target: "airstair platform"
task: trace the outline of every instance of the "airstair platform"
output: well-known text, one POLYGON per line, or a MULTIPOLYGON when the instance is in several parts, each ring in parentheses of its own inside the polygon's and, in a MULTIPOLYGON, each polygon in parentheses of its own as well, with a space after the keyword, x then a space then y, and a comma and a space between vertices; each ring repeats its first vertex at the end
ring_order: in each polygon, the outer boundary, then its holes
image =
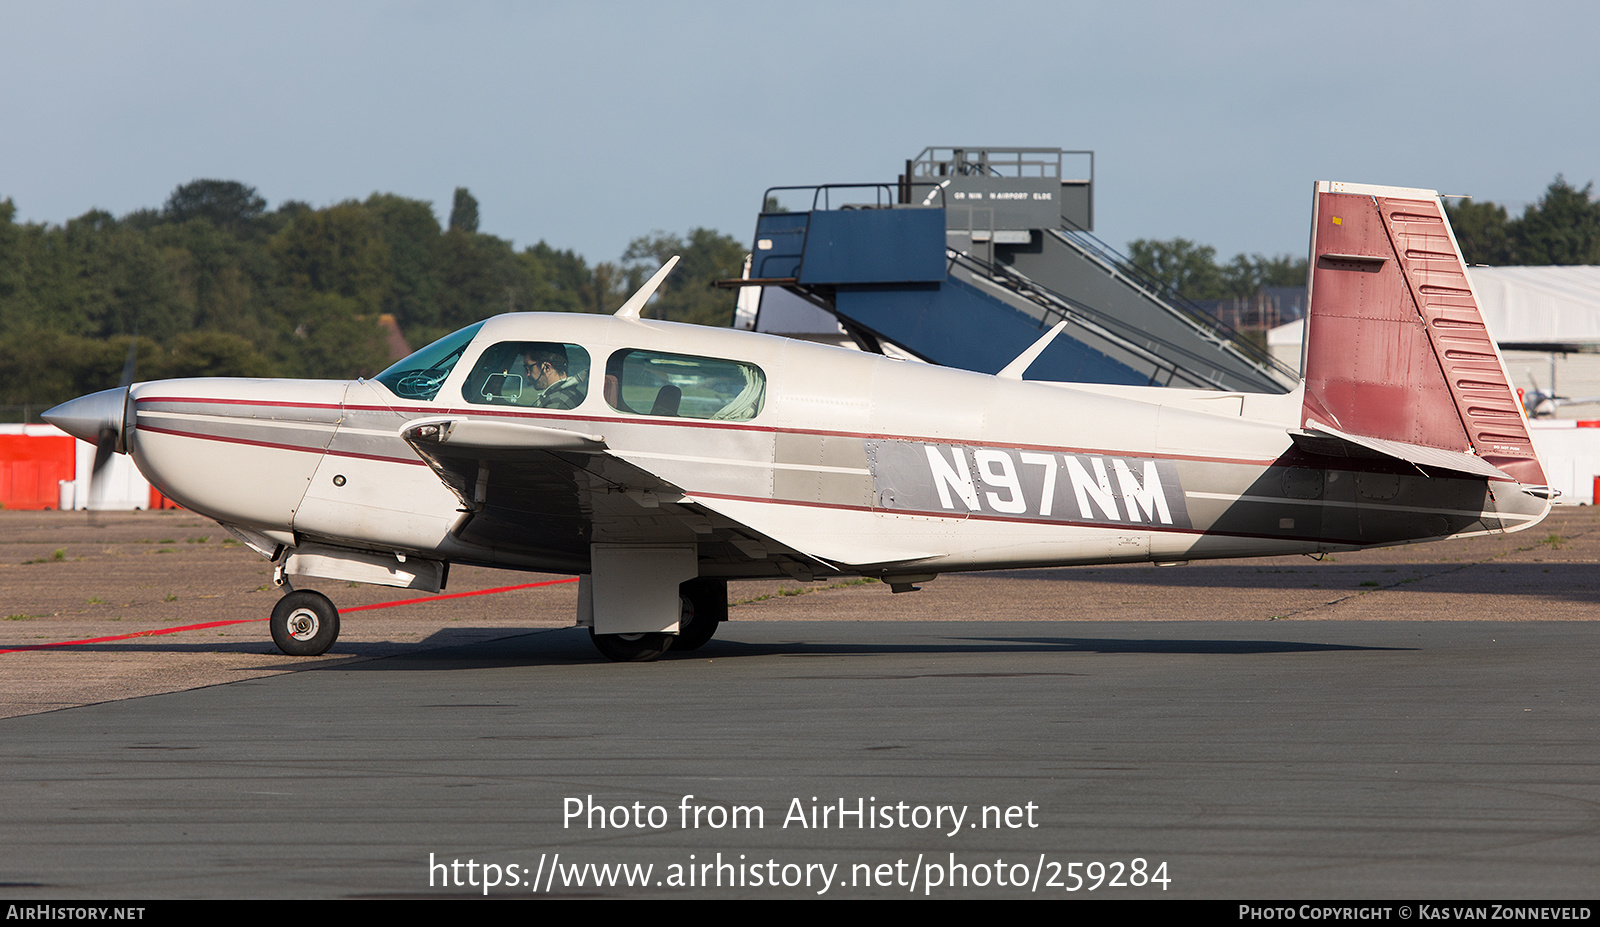
MULTIPOLYGON (((1058 321, 1068 325, 1024 374, 1027 379, 1285 393, 1298 381, 1294 373, 1259 347, 1140 273, 1127 258, 1093 236, 1093 153, 1049 148, 926 148, 893 183, 835 184, 770 188, 764 196, 746 279, 724 283, 763 288, 762 307, 775 303, 774 290, 797 298, 831 316, 863 349, 881 351, 885 344, 930 363, 996 374, 1058 321)), ((745 324, 767 331, 758 307, 745 324)))

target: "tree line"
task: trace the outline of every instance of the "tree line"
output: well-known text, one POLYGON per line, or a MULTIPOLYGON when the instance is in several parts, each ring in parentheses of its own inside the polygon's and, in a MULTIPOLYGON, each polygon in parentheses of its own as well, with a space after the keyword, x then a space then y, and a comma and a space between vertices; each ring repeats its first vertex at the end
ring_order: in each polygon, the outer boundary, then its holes
POLYGON ((1215 300, 1250 297, 1263 287, 1305 285, 1307 261, 1304 257, 1251 255, 1239 254, 1225 264, 1217 263, 1215 248, 1182 238, 1167 240, 1139 239, 1129 243, 1129 258, 1134 267, 1163 287, 1188 300, 1215 300))
POLYGON ((442 228, 430 203, 383 192, 318 209, 292 200, 271 211, 256 190, 237 181, 199 180, 178 187, 160 208, 139 210, 119 218, 97 209, 59 225, 16 223, 14 202, 0 198, 0 406, 42 407, 116 384, 130 343, 137 332, 139 379, 185 376, 369 377, 391 362, 383 316, 390 316, 413 348, 477 320, 506 311, 611 312, 668 256, 681 253, 683 260, 648 311, 654 318, 727 326, 733 314, 735 291, 711 289, 710 280, 739 276, 746 247, 729 236, 699 227, 682 236, 660 232, 634 239, 618 261, 590 264, 578 254, 540 242, 524 249, 478 230, 478 203, 467 189, 456 189, 447 224, 442 228))
MULTIPOLYGON (((389 364, 390 352, 382 318, 391 316, 413 348, 486 316, 508 311, 611 312, 669 255, 684 256, 649 311, 656 318, 726 326, 734 313, 734 291, 711 289, 709 281, 738 276, 746 248, 738 240, 700 227, 682 236, 660 232, 634 239, 617 261, 595 263, 542 241, 524 249, 478 230, 478 203, 467 189, 457 189, 443 228, 429 203, 382 192, 318 209, 292 200, 271 211, 255 189, 236 181, 199 180, 177 187, 163 205, 119 217, 97 209, 59 225, 16 223, 14 202, 0 198, 0 407, 41 409, 74 396, 115 385, 136 332, 141 380, 181 376, 368 377, 389 364)), ((1592 200, 1592 183, 1577 189, 1559 175, 1539 200, 1513 219, 1502 205, 1465 199, 1445 206, 1469 264, 1600 264, 1600 204, 1592 200)), ((1128 245, 1132 265, 1156 282, 1193 301, 1248 297, 1263 287, 1305 285, 1305 258, 1240 254, 1220 263, 1214 248, 1180 238, 1164 241, 1138 239, 1128 245)))
POLYGON ((1600 264, 1600 202, 1592 201, 1593 182, 1578 189, 1559 174, 1537 202, 1526 207, 1519 218, 1509 218, 1506 208, 1489 201, 1462 200, 1446 204, 1446 210, 1464 256, 1469 264, 1531 266, 1600 264))
MULTIPOLYGON (((1510 218, 1505 207, 1488 201, 1446 200, 1445 208, 1466 261, 1470 264, 1530 266, 1600 264, 1600 203, 1592 200, 1592 183, 1576 189, 1559 174, 1536 203, 1526 207, 1519 218, 1510 218)), ((1168 240, 1139 239, 1129 243, 1129 260, 1139 271, 1188 300, 1212 300, 1249 297, 1262 287, 1305 285, 1308 261, 1302 257, 1239 254, 1225 264, 1218 262, 1215 248, 1179 238, 1168 240)))

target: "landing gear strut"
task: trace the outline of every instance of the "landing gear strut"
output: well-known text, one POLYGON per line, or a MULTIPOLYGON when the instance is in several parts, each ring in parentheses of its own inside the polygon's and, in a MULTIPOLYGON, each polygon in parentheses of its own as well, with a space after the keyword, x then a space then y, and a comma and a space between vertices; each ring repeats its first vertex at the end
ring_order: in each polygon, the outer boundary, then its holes
POLYGON ((316 656, 325 653, 336 641, 339 631, 338 611, 331 601, 321 593, 309 590, 297 590, 284 595, 273 609, 270 623, 272 636, 277 646, 286 654, 292 656, 316 656))

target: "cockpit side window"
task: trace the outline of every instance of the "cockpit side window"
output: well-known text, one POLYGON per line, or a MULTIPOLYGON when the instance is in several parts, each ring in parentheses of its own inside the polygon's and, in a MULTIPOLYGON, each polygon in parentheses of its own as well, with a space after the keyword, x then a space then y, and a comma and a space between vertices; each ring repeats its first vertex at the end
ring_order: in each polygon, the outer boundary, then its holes
POLYGON ((443 338, 411 354, 380 373, 374 378, 399 397, 405 399, 433 400, 473 338, 484 323, 480 321, 443 338))
POLYGON ((497 343, 484 351, 465 381, 462 392, 463 398, 470 403, 553 409, 572 409, 581 404, 587 393, 590 376, 589 353, 579 345, 547 342, 518 341, 497 343))
POLYGON ((764 403, 765 374, 753 365, 736 361, 629 349, 612 354, 606 366, 605 399, 618 412, 645 415, 731 421, 747 421, 759 414, 764 403))

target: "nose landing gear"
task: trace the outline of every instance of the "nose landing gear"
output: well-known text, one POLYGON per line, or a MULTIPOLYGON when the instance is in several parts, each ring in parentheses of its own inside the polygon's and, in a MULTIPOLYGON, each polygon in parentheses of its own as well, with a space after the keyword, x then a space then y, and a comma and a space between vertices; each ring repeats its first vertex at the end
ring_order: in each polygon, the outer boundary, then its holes
POLYGON ((292 656, 316 656, 325 653, 336 641, 339 631, 338 610, 326 596, 311 590, 295 590, 284 595, 274 607, 270 621, 271 633, 275 643, 286 654, 292 656))

